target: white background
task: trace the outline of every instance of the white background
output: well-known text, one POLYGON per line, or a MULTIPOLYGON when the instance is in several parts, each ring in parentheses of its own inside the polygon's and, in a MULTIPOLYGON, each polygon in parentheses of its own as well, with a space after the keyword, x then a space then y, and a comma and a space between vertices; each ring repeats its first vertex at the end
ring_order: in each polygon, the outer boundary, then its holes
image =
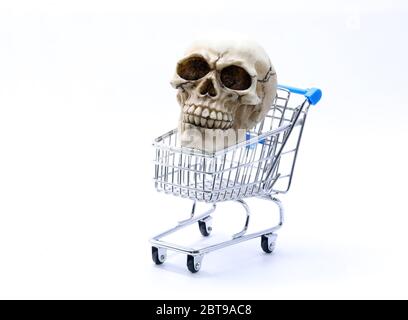
MULTIPOLYGON (((404 1, 204 1, 199 4, 191 1, 0 1, 0 298, 177 298, 266 298, 408 298, 407 165, 407 46, 408 10, 404 1), (155 137, 176 126, 179 111, 174 92, 169 83, 176 62, 189 42, 208 29, 241 32, 251 35, 264 46, 277 70, 279 82, 302 87, 315 86, 322 88, 324 96, 320 104, 310 110, 303 138, 292 188, 282 199, 287 213, 286 224, 279 234, 277 251, 271 256, 262 253, 258 239, 205 256, 201 272, 192 276, 186 269, 184 256, 170 255, 164 266, 156 267, 151 260, 148 238, 188 216, 191 202, 158 193, 154 190, 151 142, 155 137)), ((242 214, 234 204, 222 204, 215 216, 214 235, 237 231, 242 223, 242 214)), ((252 199, 254 227, 269 224, 273 206, 252 199)), ((185 244, 202 242, 195 227, 180 239, 185 244)))

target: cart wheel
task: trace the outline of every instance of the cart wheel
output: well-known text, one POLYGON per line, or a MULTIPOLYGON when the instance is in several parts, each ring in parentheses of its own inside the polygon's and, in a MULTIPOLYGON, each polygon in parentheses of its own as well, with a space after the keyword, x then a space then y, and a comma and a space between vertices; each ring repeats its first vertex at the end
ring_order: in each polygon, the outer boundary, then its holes
POLYGON ((152 248, 152 259, 156 265, 158 265, 163 264, 166 259, 167 255, 166 254, 166 250, 161 248, 153 247, 152 248))
POLYGON ((197 273, 201 268, 202 260, 202 256, 197 256, 187 255, 187 266, 188 270, 192 273, 197 273))
POLYGON ((212 217, 210 216, 198 221, 199 229, 201 234, 206 237, 209 236, 212 230, 212 217))
POLYGON ((261 246, 262 248, 265 253, 271 253, 274 251, 276 242, 277 235, 275 234, 269 234, 267 235, 262 235, 261 240, 261 246))

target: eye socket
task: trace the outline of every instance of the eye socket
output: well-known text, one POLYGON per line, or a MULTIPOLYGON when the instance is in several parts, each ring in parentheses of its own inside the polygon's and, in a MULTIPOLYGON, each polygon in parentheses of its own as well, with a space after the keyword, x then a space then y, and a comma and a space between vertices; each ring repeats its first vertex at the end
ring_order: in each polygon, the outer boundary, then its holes
POLYGON ((186 80, 197 80, 205 76, 210 70, 210 68, 207 62, 204 58, 198 57, 190 57, 178 63, 177 68, 177 74, 182 78, 186 80))
POLYGON ((244 90, 248 89, 251 85, 252 81, 251 77, 246 70, 238 66, 232 65, 222 69, 220 75, 220 79, 224 86, 230 89, 237 90, 244 90))

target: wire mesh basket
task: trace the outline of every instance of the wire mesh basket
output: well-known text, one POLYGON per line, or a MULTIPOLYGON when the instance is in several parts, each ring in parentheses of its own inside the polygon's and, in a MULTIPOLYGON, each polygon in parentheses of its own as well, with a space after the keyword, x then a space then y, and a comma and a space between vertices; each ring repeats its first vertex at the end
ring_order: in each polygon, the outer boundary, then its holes
POLYGON ((286 192, 289 188, 299 143, 309 104, 308 99, 295 106, 296 101, 290 101, 290 90, 280 88, 273 104, 264 120, 246 134, 246 141, 220 151, 212 153, 207 153, 179 146, 179 136, 176 128, 156 139, 154 145, 156 150, 155 159, 155 173, 154 177, 157 190, 198 201, 215 202, 239 199, 273 193, 286 192), (289 135, 295 144, 288 144, 289 135), (294 128, 298 129, 297 134, 292 132, 294 128))

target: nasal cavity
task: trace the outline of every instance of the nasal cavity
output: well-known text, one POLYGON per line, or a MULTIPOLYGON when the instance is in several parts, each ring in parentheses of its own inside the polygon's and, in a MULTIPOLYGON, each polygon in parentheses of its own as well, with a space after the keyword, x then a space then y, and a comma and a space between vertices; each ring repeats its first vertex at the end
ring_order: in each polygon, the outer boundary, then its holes
POLYGON ((206 79, 201 85, 199 88, 199 91, 201 95, 208 95, 212 97, 214 97, 218 94, 217 93, 214 87, 213 81, 210 79, 206 79))

